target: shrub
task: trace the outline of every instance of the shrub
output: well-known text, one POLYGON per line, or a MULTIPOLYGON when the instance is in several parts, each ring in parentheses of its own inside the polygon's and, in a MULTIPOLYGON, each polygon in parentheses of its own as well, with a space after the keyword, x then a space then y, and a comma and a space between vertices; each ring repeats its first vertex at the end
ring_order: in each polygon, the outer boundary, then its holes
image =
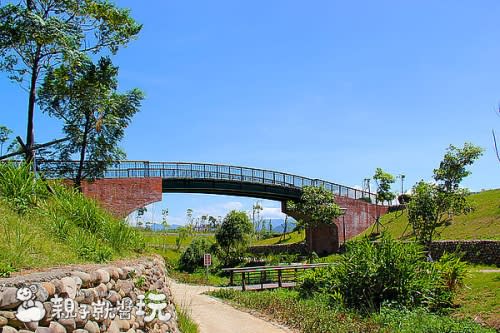
POLYGON ((366 239, 348 243, 346 252, 338 263, 331 267, 307 272, 300 280, 300 290, 303 295, 309 295, 323 292, 329 294, 333 302, 341 302, 344 306, 364 311, 378 311, 382 303, 397 304, 409 308, 421 306, 434 310, 449 306, 453 295, 452 291, 444 286, 438 265, 427 261, 420 245, 413 243, 400 243, 384 235, 379 243, 373 244, 366 239))
POLYGON ((188 272, 193 272, 199 267, 203 267, 203 257, 205 253, 209 252, 211 245, 206 238, 195 238, 187 248, 181 256, 179 260, 179 269, 188 272))
POLYGON ((460 287, 462 287, 464 279, 467 273, 467 264, 463 262, 458 254, 454 253, 444 253, 441 257, 436 263, 436 266, 441 275, 442 281, 445 288, 450 291, 453 292, 460 287))
POLYGON ((404 193, 405 194, 400 194, 398 197, 398 201, 400 205, 405 204, 410 202, 412 197, 410 196, 412 195, 408 194, 404 193))

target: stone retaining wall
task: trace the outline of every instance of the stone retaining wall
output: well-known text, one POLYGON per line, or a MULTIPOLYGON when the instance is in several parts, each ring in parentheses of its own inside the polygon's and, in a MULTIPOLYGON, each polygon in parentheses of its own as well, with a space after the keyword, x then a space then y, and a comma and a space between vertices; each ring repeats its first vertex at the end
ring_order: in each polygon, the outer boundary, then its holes
MULTIPOLYGON (((457 251, 463 253, 463 260, 473 263, 476 263, 500 266, 500 241, 488 240, 447 240, 443 241, 434 241, 430 247, 431 256, 436 259, 440 258, 444 252, 451 253, 457 251)), ((297 243, 293 244, 282 244, 266 245, 249 247, 248 252, 255 254, 275 254, 284 253, 303 254, 307 252, 306 244, 302 243, 297 243)), ((343 252, 343 246, 338 251, 343 252)))
POLYGON ((71 332, 82 333, 118 332, 139 333, 144 332, 179 333, 177 325, 177 316, 170 289, 165 274, 165 263, 160 256, 128 262, 117 262, 107 265, 94 265, 68 266, 41 272, 36 272, 0 279, 0 333, 67 333, 71 332), (40 321, 27 321, 25 318, 42 317, 40 321), (154 312, 153 308, 163 308, 154 312), (141 313, 142 308, 146 313, 141 313))
POLYGON ((488 240, 450 240, 446 241, 434 241, 430 247, 431 256, 434 258, 440 258, 444 252, 450 253, 457 251, 463 253, 463 260, 473 263, 487 264, 500 266, 500 241, 488 240))

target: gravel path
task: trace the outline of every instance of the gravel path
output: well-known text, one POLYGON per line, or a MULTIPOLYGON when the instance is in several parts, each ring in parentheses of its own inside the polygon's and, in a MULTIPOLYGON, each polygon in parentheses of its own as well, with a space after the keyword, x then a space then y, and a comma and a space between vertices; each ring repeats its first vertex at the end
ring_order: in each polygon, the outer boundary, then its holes
POLYGON ((175 303, 179 306, 187 309, 192 319, 198 324, 200 333, 290 333, 291 331, 285 328, 256 317, 248 313, 236 309, 214 298, 207 295, 203 295, 204 292, 217 289, 215 287, 205 286, 199 286, 183 284, 171 280, 170 283, 175 303))

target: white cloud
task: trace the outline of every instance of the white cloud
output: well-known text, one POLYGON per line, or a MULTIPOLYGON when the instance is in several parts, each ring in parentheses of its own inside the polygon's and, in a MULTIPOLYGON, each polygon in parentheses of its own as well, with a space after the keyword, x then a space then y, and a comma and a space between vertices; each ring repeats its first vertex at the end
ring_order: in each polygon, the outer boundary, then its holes
POLYGON ((283 219, 285 218, 285 214, 281 212, 281 208, 277 207, 263 207, 263 209, 261 212, 261 216, 265 219, 283 219))

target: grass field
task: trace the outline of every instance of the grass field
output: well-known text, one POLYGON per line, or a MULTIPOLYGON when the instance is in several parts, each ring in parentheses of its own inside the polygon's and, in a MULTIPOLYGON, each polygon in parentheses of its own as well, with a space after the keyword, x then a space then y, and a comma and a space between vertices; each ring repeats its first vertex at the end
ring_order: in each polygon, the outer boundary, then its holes
POLYGON ((281 236, 272 237, 267 239, 260 240, 254 241, 252 245, 265 245, 284 244, 288 244, 300 242, 304 241, 305 237, 305 232, 303 231, 298 231, 294 232, 291 232, 286 234, 284 238, 281 236))
MULTIPOLYGON (((455 217, 451 224, 439 227, 437 230, 435 240, 458 239, 485 239, 500 240, 500 189, 484 191, 479 193, 470 195, 468 199, 475 207, 475 211, 469 214, 455 217)), ((411 238, 411 227, 408 227, 408 219, 405 210, 384 215, 381 219, 381 226, 380 231, 387 232, 396 238, 404 239, 411 238)), ((357 237, 368 236, 377 229, 372 226, 357 237)))
POLYGON ((500 273, 496 267, 482 267, 473 267, 465 280, 465 286, 459 292, 456 301, 457 307, 453 313, 454 317, 467 317, 487 324, 492 327, 500 328, 500 273))

